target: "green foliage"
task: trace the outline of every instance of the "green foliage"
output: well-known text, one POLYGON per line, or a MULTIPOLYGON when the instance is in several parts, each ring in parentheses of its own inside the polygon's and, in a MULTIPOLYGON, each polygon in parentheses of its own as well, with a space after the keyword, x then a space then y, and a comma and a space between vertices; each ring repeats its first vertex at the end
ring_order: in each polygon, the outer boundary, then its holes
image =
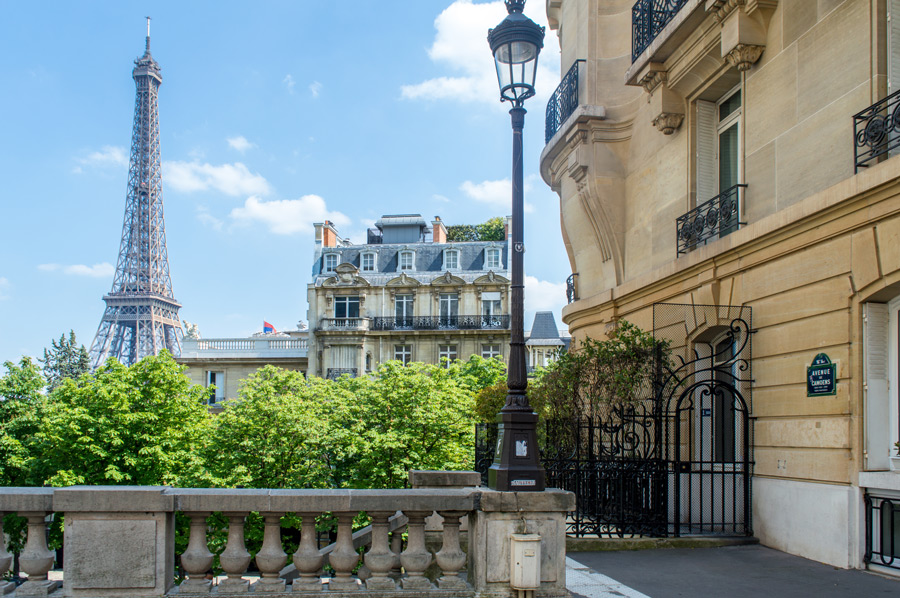
POLYGON ((455 225, 447 227, 447 241, 452 242, 475 241, 501 241, 505 239, 504 219, 501 217, 494 217, 481 224, 475 225, 455 225))
POLYGON ((5 373, 0 379, 0 486, 17 486, 26 485, 28 481, 27 469, 31 453, 31 444, 40 424, 44 398, 41 392, 46 384, 37 365, 29 357, 23 357, 18 365, 11 362, 4 363, 5 373))
POLYGON ((78 380, 81 375, 88 373, 90 369, 90 362, 88 353, 84 346, 77 344, 74 332, 71 329, 67 339, 65 334, 61 335, 59 341, 53 341, 50 349, 44 349, 44 357, 38 360, 43 364, 43 372, 47 382, 48 392, 52 391, 61 384, 64 379, 78 380))
POLYGON ((567 419, 593 415, 606 404, 636 401, 649 397, 652 390, 653 377, 657 367, 668 359, 669 351, 667 342, 654 339, 653 335, 622 319, 618 324, 614 336, 605 342, 587 338, 575 348, 563 354, 535 379, 529 394, 533 404, 543 405, 543 415, 550 419, 567 419))
POLYGON ((145 358, 129 368, 111 359, 91 377, 82 378, 78 384, 67 378, 50 396, 36 438, 32 474, 35 482, 61 486, 78 484, 203 485, 210 483, 200 461, 200 450, 208 433, 210 415, 202 404, 205 389, 192 385, 168 352, 163 351, 159 356, 145 358))
POLYGON ((204 451, 206 463, 213 474, 226 486, 241 486, 253 488, 329 488, 334 482, 334 468, 346 460, 348 430, 343 426, 352 396, 340 385, 316 378, 307 381, 301 373, 266 366, 248 379, 240 390, 240 400, 228 404, 223 412, 215 418, 211 440, 204 451))

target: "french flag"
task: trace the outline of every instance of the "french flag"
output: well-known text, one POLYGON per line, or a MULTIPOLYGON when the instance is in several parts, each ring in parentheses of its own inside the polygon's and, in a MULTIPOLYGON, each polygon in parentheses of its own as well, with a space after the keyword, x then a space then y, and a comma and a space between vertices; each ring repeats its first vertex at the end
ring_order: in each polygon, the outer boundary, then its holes
POLYGON ((263 328, 263 333, 275 333, 276 331, 273 325, 266 321, 264 321, 263 328))

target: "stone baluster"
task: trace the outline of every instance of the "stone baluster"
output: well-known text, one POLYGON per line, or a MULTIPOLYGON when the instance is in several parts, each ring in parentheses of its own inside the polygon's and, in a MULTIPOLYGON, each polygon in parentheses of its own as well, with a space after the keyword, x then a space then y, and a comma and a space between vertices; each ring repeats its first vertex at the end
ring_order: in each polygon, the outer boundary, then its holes
POLYGON ((351 512, 342 512, 337 514, 338 524, 337 538, 334 549, 329 556, 329 563, 335 571, 335 576, 330 580, 329 589, 339 591, 350 591, 360 589, 356 579, 351 575, 359 560, 359 555, 353 546, 352 533, 352 524, 355 514, 351 512))
POLYGON ((402 575, 402 570, 400 566, 400 555, 403 549, 403 532, 406 526, 404 525, 390 533, 391 541, 391 550, 394 555, 394 560, 390 574, 391 579, 399 580, 402 575))
POLYGON ((251 557, 245 546, 244 537, 244 529, 245 515, 236 513, 225 513, 229 520, 229 529, 226 548, 219 556, 221 566, 228 576, 219 586, 219 593, 241 593, 249 591, 249 581, 242 578, 249 565, 251 557))
POLYGON ((4 595, 12 592, 15 588, 15 584, 3 581, 2 578, 11 567, 13 561, 13 557, 6 549, 6 544, 3 532, 3 521, 4 513, 0 511, 0 595, 4 595))
POLYGON ((441 549, 435 555, 435 559, 443 574, 438 583, 439 589, 450 589, 455 590, 467 588, 466 582, 460 577, 459 573, 466 563, 466 555, 461 549, 459 536, 460 518, 467 514, 463 511, 442 511, 438 513, 443 517, 443 540, 441 549))
POLYGON ((388 520, 393 512, 369 512, 372 522, 372 540, 371 549, 364 555, 364 562, 372 574, 366 581, 366 588, 370 590, 396 590, 396 583, 388 576, 397 558, 390 548, 388 534, 389 525, 388 520))
POLYGON ((27 519, 27 537, 25 546, 19 557, 20 568, 28 575, 28 581, 21 586, 16 592, 16 596, 46 596, 57 588, 57 582, 48 580, 48 573, 53 566, 54 558, 54 553, 49 550, 47 543, 47 537, 46 512, 24 512, 19 514, 27 519))
POLYGON ((284 566, 287 560, 287 554, 283 551, 281 541, 281 513, 264 513, 265 528, 262 546, 256 556, 256 563, 261 573, 260 581, 253 587, 256 592, 285 592, 286 582, 279 575, 280 571, 284 566))
POLYGON ((297 513, 302 518, 301 531, 301 540, 297 550, 293 556, 293 563, 301 576, 293 581, 292 587, 293 591, 319 591, 323 588, 319 575, 324 559, 317 546, 315 513, 307 512, 297 513))
POLYGON ((189 577, 179 586, 179 594, 186 594, 209 593, 211 586, 211 581, 206 579, 206 575, 213 563, 214 555, 208 548, 207 539, 207 524, 206 520, 210 512, 193 512, 189 514, 190 520, 190 528, 188 545, 185 551, 181 556, 181 565, 189 577))
POLYGON ((432 562, 432 554, 425 548, 425 537, 424 533, 425 519, 432 512, 419 511, 405 512, 408 518, 407 548, 400 554, 400 561, 407 575, 401 583, 403 589, 410 589, 419 590, 432 588, 430 581, 424 576, 424 572, 432 562))

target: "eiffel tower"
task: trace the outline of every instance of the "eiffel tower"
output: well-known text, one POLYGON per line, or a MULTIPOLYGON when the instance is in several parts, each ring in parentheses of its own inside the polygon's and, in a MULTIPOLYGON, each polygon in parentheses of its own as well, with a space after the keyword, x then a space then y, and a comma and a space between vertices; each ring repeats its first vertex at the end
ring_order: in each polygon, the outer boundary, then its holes
POLYGON ((181 305, 174 299, 167 255, 162 193, 158 111, 158 90, 162 80, 159 65, 150 54, 150 19, 148 16, 145 54, 137 60, 132 73, 136 86, 136 95, 124 220, 115 276, 110 293, 103 297, 106 307, 90 351, 92 367, 98 369, 109 357, 115 357, 123 364, 130 365, 149 355, 155 355, 165 348, 178 357, 183 333, 178 314, 181 305))

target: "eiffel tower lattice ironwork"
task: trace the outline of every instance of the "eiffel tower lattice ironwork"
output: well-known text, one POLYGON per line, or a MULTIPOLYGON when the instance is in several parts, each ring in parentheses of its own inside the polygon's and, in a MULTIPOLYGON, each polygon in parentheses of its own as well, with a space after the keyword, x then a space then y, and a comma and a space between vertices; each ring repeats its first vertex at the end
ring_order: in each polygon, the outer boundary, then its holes
POLYGON ((167 253, 162 195, 158 111, 158 90, 162 80, 159 65, 151 56, 149 22, 148 18, 145 54, 137 59, 132 73, 136 86, 136 95, 125 214, 115 276, 110 293, 103 297, 106 307, 90 351, 92 365, 95 370, 110 357, 116 357, 122 364, 130 365, 149 355, 157 355, 163 348, 179 356, 183 333, 178 314, 181 305, 174 299, 167 253))

